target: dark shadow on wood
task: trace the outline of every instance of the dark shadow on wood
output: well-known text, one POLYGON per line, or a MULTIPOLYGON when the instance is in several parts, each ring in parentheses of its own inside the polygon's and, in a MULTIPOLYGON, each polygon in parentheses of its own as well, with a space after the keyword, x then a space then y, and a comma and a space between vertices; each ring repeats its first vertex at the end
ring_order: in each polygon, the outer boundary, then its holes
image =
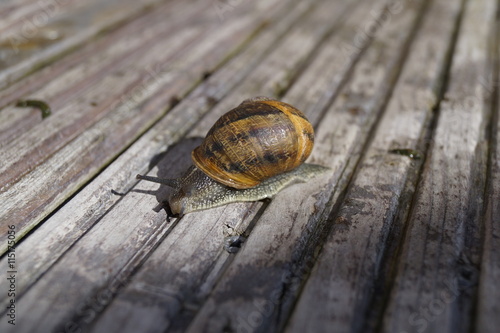
MULTIPOLYGON (((192 150, 201 144, 203 138, 199 137, 193 137, 191 138, 186 138, 171 146, 168 150, 156 154, 151 160, 149 164, 150 169, 157 167, 158 171, 157 177, 162 178, 176 178, 181 177, 188 168, 192 165, 191 154, 192 150)), ((157 212, 161 211, 161 209, 165 209, 168 215, 169 212, 166 202, 171 189, 165 185, 158 184, 159 188, 154 191, 149 191, 134 189, 131 191, 134 192, 155 195, 158 202, 158 204, 153 210, 157 212)))

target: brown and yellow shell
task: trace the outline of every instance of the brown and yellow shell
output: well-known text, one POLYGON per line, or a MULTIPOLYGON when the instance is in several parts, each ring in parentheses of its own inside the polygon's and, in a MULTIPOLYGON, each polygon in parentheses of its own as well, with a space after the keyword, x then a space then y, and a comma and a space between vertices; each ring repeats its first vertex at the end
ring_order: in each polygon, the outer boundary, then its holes
POLYGON ((310 154, 313 146, 314 138, 313 128, 302 112, 290 105, 282 102, 265 98, 255 98, 243 102, 238 106, 225 114, 215 123, 200 146, 193 150, 192 158, 196 167, 213 179, 225 185, 238 189, 244 189, 254 187, 264 180, 284 172, 290 171, 302 164, 310 154))

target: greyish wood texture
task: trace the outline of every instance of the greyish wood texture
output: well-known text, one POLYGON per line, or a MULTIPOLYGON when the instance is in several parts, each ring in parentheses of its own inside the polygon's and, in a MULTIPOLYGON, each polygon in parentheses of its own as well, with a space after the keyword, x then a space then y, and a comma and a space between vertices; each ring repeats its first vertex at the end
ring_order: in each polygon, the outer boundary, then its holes
POLYGON ((139 1, 8 0, 0 2, 0 277, 1 332, 481 332, 497 332, 500 325, 500 195, 499 82, 500 0, 260 0, 256 1, 158 0, 139 1), (315 147, 308 161, 330 167, 329 171, 309 182, 289 186, 268 202, 234 203, 168 220, 164 202, 170 190, 163 185, 135 180, 136 173, 168 178, 179 177, 191 164, 190 154, 221 115, 253 96, 270 96, 301 108, 315 128, 315 147), (43 101, 52 111, 46 118, 37 106, 20 107, 18 101, 43 101), (227 251, 228 240, 237 236, 244 242, 227 251))

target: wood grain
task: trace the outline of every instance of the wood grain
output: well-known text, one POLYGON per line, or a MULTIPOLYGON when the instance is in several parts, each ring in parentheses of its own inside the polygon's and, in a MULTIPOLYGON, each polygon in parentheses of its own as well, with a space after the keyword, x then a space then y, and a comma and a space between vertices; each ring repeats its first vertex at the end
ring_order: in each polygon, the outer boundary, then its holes
MULTIPOLYGON (((0 89, 56 59, 62 55, 81 45, 101 32, 111 28, 128 19, 133 15, 149 7, 154 7, 160 0, 151 0, 140 2, 129 1, 107 0, 109 1, 74 2, 81 5, 68 12, 61 10, 64 6, 58 6, 55 12, 42 17, 42 13, 48 13, 37 8, 31 13, 23 13, 24 19, 19 21, 15 27, 19 29, 12 31, 5 42, 8 53, 4 59, 0 74, 0 89), (44 37, 47 31, 58 33, 60 37, 53 39, 48 39, 44 37), (21 48, 26 42, 31 46, 25 50, 21 48), (18 47, 12 47, 13 43, 18 47)), ((67 1, 60 1, 61 5, 67 1)), ((36 7, 41 6, 37 2, 36 7)))
MULTIPOLYGON (((213 101, 221 98, 251 72, 274 44, 292 25, 308 7, 301 4, 274 27, 255 38, 242 53, 238 54, 225 66, 216 72, 180 103, 87 186, 74 198, 67 203, 17 248, 19 255, 24 258, 26 267, 30 267, 29 273, 21 276, 18 282, 18 289, 21 293, 53 264, 56 260, 118 201, 120 197, 112 194, 111 188, 120 193, 126 193, 136 182, 135 177, 136 173, 144 173, 151 168, 150 163, 155 160, 172 145, 181 139, 199 118, 213 106, 213 101)), ((163 99, 156 97, 157 103, 150 102, 152 108, 160 106, 163 99)), ((276 11, 269 11, 270 16, 280 12, 278 7, 276 11)), ((3 264, 8 259, 3 258, 3 264)), ((1 286, 6 281, 0 281, 1 286)))
MULTIPOLYGON (((235 38, 245 43, 246 39, 254 30, 258 30, 262 21, 249 16, 245 19, 235 17, 227 22, 227 29, 213 28, 212 40, 206 40, 179 51, 175 58, 165 60, 179 65, 173 71, 160 72, 159 76, 145 82, 138 79, 135 83, 137 91, 129 88, 127 98, 118 100, 114 99, 109 107, 114 109, 69 144, 64 146, 46 161, 13 185, 2 192, 1 197, 10 199, 2 201, 2 211, 0 230, 5 230, 7 221, 16 221, 19 239, 102 168, 165 113, 168 109, 173 96, 184 96, 195 86, 206 71, 215 68, 240 46, 233 43, 235 38), (26 189, 35 187, 33 192, 26 189), (247 30, 250 25, 254 29, 247 30), (140 111, 141 117, 137 116, 140 111), (204 61, 200 62, 201 57, 204 61)), ((191 116, 185 113, 183 123, 191 116)))
POLYGON ((460 28, 449 76, 449 84, 439 110, 439 116, 407 225, 402 240, 395 276, 387 308, 384 314, 384 330, 390 331, 469 332, 472 328, 472 317, 477 291, 481 242, 481 221, 485 180, 486 151, 485 138, 486 126, 491 112, 488 101, 492 94, 482 82, 492 70, 488 57, 488 35, 493 27, 496 1, 475 1, 466 3, 463 21, 460 28))
POLYGON ((120 97, 124 95, 134 96, 134 90, 159 76, 159 72, 165 71, 163 64, 176 59, 185 48, 201 37, 202 27, 188 28, 194 17, 200 19, 195 9, 185 16, 177 14, 177 20, 168 25, 162 24, 165 15, 156 16, 156 25, 152 24, 151 31, 138 30, 133 39, 128 35, 113 43, 111 47, 106 44, 106 51, 96 50, 96 55, 72 68, 52 81, 47 83, 39 90, 23 98, 46 101, 51 107, 52 115, 11 140, 3 149, 4 160, 0 168, 1 174, 0 181, 4 189, 16 182, 18 179, 41 163, 55 152, 115 109, 115 104, 122 102, 120 97))
POLYGON ((16 326, 9 325, 6 307, 13 298, 6 293, 13 283, 4 277, 0 279, 0 332, 338 332, 496 332, 498 326, 500 262, 500 217, 499 60, 498 0, 309 0, 207 1, 149 0, 145 2, 52 0, 61 2, 35 36, 21 46, 17 58, 8 37, 18 33, 43 10, 44 3, 36 0, 0 1, 0 144, 0 268, 12 265, 12 248, 7 256, 7 225, 16 225, 15 270, 16 326), (164 201, 170 189, 134 178, 137 173, 169 178, 180 176, 192 163, 190 153, 221 115, 247 98, 261 95, 280 99, 301 109, 315 126, 315 145, 308 162, 329 166, 331 170, 309 182, 290 186, 269 201, 236 203, 167 220, 164 201), (39 109, 13 107, 22 98, 46 101, 54 113, 43 120, 39 109), (227 252, 227 241, 237 236, 244 242, 227 252), (65 33, 50 40, 42 40, 57 31, 65 33))
POLYGON ((500 37, 498 33, 498 21, 496 21, 496 36, 492 36, 494 42, 492 46, 497 48, 492 52, 495 57, 496 63, 496 67, 487 86, 490 90, 496 93, 496 100, 492 99, 493 112, 492 112, 489 142, 490 147, 486 189, 485 205, 484 226, 483 234, 484 238, 481 262, 476 313, 477 318, 475 329, 480 332, 495 332, 500 324, 500 317, 497 315, 500 310, 500 292, 496 285, 500 278, 500 228, 499 220, 500 212, 500 172, 500 137, 498 133, 500 128, 499 87, 499 65, 500 45, 498 41, 500 37))
MULTIPOLYGON (((60 118, 62 109, 79 95, 84 93, 103 78, 111 73, 123 75, 136 71, 138 64, 127 70, 127 66, 134 64, 144 53, 144 49, 149 49, 163 39, 176 40, 173 36, 168 36, 168 32, 178 31, 199 18, 200 11, 206 11, 206 6, 199 6, 188 9, 177 2, 169 2, 114 31, 91 43, 74 53, 19 81, 0 92, 0 100, 4 107, 0 113, 0 132, 1 146, 5 146, 15 139, 27 134, 37 124, 42 127, 40 114, 38 110, 21 109, 14 107, 18 100, 30 98, 46 101, 60 118)), ((71 108, 63 113, 80 114, 88 110, 76 108, 71 108)), ((47 139, 48 135, 42 132, 40 139, 47 139)), ((151 72, 157 71, 157 68, 145 67, 151 72)), ((166 52, 172 52, 170 46, 166 52)), ((92 101, 93 105, 97 105, 97 101, 92 101)), ((63 117, 66 123, 70 122, 63 117)), ((81 131, 86 128, 82 126, 81 131)), ((11 162, 8 160, 2 163, 11 162)))
MULTIPOLYGON (((133 331, 136 322, 143 321, 146 317, 147 326, 143 325, 144 330, 150 332, 159 332, 166 329, 173 330, 183 329, 193 314, 191 308, 196 309, 199 301, 208 294, 221 272, 232 260, 222 248, 223 236, 228 235, 245 233, 245 229, 254 222, 261 204, 235 204, 201 213, 195 213, 184 216, 172 234, 160 245, 130 284, 106 310, 91 331, 116 330, 133 331), (141 310, 137 311, 133 304, 139 299, 144 306, 141 310), (118 317, 119 321, 114 320, 118 317)), ((249 86, 255 81, 263 81, 270 74, 267 70, 269 64, 274 63, 274 59, 287 53, 290 47, 286 42, 281 47, 275 48, 275 52, 266 59, 239 88, 249 86)), ((325 11, 324 6, 315 9, 310 17, 304 18, 293 28, 299 31, 303 31, 301 24, 321 26, 322 22, 317 18, 325 11)), ((198 132, 206 132, 211 125, 209 121, 202 121, 188 136, 192 136, 198 132)), ((299 62, 301 57, 298 53, 295 57, 287 57, 299 62)), ((294 67, 284 62, 282 70, 294 67)), ((163 169, 170 170, 170 162, 165 162, 169 165, 163 169)), ((163 161, 170 160, 166 156, 163 161)), ((220 103, 215 107, 219 109, 220 103)))
MULTIPOLYGON (((326 179, 300 185, 300 190, 289 189, 274 199, 252 230, 244 247, 221 278, 190 324, 188 331, 218 331, 224 328, 239 331, 278 331, 283 328, 290 314, 302 280, 307 276, 312 264, 311 257, 316 251, 328 222, 327 218, 337 202, 343 195, 367 136, 395 82, 395 74, 401 61, 401 54, 393 52, 404 47, 411 39, 411 35, 400 36, 395 32, 404 27, 403 31, 411 31, 420 10, 417 4, 393 18, 394 23, 383 26, 357 64, 349 80, 318 126, 316 145, 313 155, 313 162, 332 166, 332 174, 326 179)), ((363 6, 354 22, 363 22, 370 17, 370 8, 363 6)), ((312 312, 320 310, 309 303, 312 312)), ((322 330, 330 330, 331 325, 324 325, 322 330)), ((314 323, 307 318, 306 323, 314 323)))
POLYGON ((417 175, 424 152, 420 152, 420 161, 406 156, 391 154, 391 150, 399 148, 419 150, 425 146, 426 133, 429 129, 434 107, 438 104, 440 86, 447 63, 447 55, 452 45, 454 30, 461 8, 461 2, 435 1, 423 17, 423 21, 413 42, 400 77, 369 146, 365 152, 349 190, 337 213, 331 216, 332 230, 318 260, 303 290, 288 327, 287 331, 322 331, 333 325, 341 331, 371 331, 377 323, 369 322, 370 317, 379 309, 374 301, 374 290, 382 292, 384 285, 383 274, 385 270, 384 265, 389 265, 393 257, 391 243, 395 241, 396 232, 403 223, 400 219, 408 208, 411 194, 405 193, 405 185, 411 193, 415 185, 413 174, 417 175), (319 309, 313 309, 308 305, 316 300, 325 305, 319 309), (365 320, 360 320, 359 313, 363 313, 365 320))
MULTIPOLYGON (((43 3, 31 0, 21 0, 19 1, 10 1, 11 3, 3 1, 0 10, 2 17, 0 25, 0 31, 2 34, 2 41, 6 41, 10 39, 5 36, 12 36, 16 34, 27 34, 26 39, 30 39, 32 32, 30 28, 44 25, 47 17, 63 14, 77 7, 81 7, 83 4, 69 0, 50 3, 49 2, 43 3), (41 11, 45 14, 40 14, 41 11)), ((14 45, 18 40, 13 40, 14 45)))
MULTIPOLYGON (((35 294, 39 292, 45 293, 46 291, 46 286, 42 286, 38 284, 36 286, 31 288, 29 292, 24 296, 23 295, 23 299, 25 299, 26 304, 29 304, 31 301, 28 300, 32 297, 30 295, 34 296, 33 300, 40 298, 35 294), (39 285, 43 289, 37 289, 39 285)), ((88 297, 84 295, 90 291, 91 293, 93 292, 88 289, 84 288, 80 288, 81 291, 80 298, 75 297, 73 300, 68 299, 67 301, 70 302, 81 302, 83 296, 84 297, 88 297)), ((107 218, 110 214, 108 213, 104 219, 101 219, 98 225, 95 226, 99 229, 101 225, 109 223, 113 224, 117 224, 116 223, 115 219, 111 220, 108 222, 107 218)), ((136 208, 137 214, 141 214, 139 212, 144 209, 149 211, 151 209, 151 205, 144 205, 140 204, 137 206, 142 208, 140 209, 136 208)), ((45 324, 44 322, 42 325, 47 325, 49 326, 54 324, 56 320, 56 318, 55 318, 48 320, 51 321, 45 324)), ((63 319, 68 316, 68 313, 64 314, 62 311, 59 317, 59 320, 63 319)), ((50 272, 55 272, 59 270, 55 268, 56 266, 49 272, 48 271, 45 276, 48 274, 53 275, 50 272)), ((82 261, 81 260, 77 260, 73 263, 77 265, 82 265, 82 261)), ((89 240, 89 249, 90 251, 93 243, 93 240, 89 240)), ((130 248, 131 253, 134 253, 138 249, 134 248, 130 248)), ((127 212, 125 212, 127 218, 130 218, 130 214, 127 212)), ((122 235, 126 237, 127 237, 128 233, 129 232, 127 232, 122 235)), ((130 203, 123 203, 127 205, 125 206, 130 206, 130 203)), ((119 264, 115 267, 119 269, 119 268, 121 264, 119 264)), ((68 258, 68 254, 67 253, 64 257, 64 258, 68 258)), ((80 252, 75 248, 75 253, 76 253, 80 252)), ((67 267, 66 264, 62 264, 64 265, 60 267, 67 267)), ((93 288, 91 283, 88 287, 93 288)), ((57 276, 57 273, 54 273, 54 277, 57 276)), ((296 59, 301 59, 298 55, 296 59)), ((80 239, 79 244, 83 244, 80 239)), ((34 314, 33 313, 34 318, 38 316, 34 314)), ((58 267, 60 261, 56 264, 58 267)), ((96 237, 94 233, 92 237, 96 237)), ((72 261, 75 259, 67 259, 72 261)), ((123 227, 127 227, 125 224, 123 227)), ((50 278, 46 279, 50 281, 50 278)), ((108 283, 104 281, 103 281, 103 283, 108 283)), ((38 317, 39 318, 43 318, 43 314, 42 317, 38 317)), ((81 317, 79 320, 82 321, 81 317)), ((321 23, 317 23, 318 25, 321 23)), ((68 320, 72 318, 72 317, 68 319, 68 320)), ((212 221, 212 219, 209 220, 212 221)), ((91 260, 91 258, 88 259, 91 260)), ((135 263, 138 264, 138 262, 135 263)), ((59 289, 59 287, 56 288, 59 289)), ((67 308, 70 309, 70 307, 67 308)), ((146 253, 145 251, 144 254, 146 253)), ((62 298, 62 293, 61 296, 62 298)))

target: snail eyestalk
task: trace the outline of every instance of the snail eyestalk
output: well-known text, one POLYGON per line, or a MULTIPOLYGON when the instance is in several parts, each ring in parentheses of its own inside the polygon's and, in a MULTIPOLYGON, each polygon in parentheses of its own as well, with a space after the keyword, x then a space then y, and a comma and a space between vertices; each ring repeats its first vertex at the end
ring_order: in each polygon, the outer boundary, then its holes
POLYGON ((152 182, 158 183, 171 187, 175 188, 178 187, 179 181, 178 179, 163 179, 161 178, 148 176, 137 174, 136 177, 136 179, 144 180, 152 182))

